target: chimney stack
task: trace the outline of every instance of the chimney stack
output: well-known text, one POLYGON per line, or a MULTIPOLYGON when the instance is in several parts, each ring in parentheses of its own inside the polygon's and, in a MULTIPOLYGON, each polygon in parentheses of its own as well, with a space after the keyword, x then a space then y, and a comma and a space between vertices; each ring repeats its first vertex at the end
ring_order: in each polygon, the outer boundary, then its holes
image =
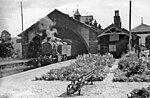
POLYGON ((114 23, 114 24, 120 28, 121 28, 121 20, 119 14, 119 10, 115 10, 114 23))

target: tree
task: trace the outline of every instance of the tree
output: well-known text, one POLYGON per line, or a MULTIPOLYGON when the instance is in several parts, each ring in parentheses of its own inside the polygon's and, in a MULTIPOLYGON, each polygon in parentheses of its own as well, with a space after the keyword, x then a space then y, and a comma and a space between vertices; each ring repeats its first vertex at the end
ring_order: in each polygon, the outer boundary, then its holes
POLYGON ((9 41, 11 40, 10 33, 8 31, 4 30, 4 32, 3 30, 0 38, 0 57, 2 58, 11 57, 13 54, 14 48, 11 42, 9 41))
POLYGON ((29 44, 29 47, 27 53, 27 58, 34 58, 39 56, 41 52, 41 41, 42 37, 40 35, 36 35, 29 44))

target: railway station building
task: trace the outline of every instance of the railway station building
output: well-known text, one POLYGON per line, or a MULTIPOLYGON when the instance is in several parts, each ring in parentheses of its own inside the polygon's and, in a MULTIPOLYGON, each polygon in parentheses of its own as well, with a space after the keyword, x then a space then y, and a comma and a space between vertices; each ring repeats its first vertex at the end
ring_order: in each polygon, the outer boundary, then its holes
MULTIPOLYGON (((55 27, 58 33, 56 34, 55 35, 55 36, 63 41, 65 41, 69 44, 71 45, 71 56, 76 56, 80 54, 89 53, 97 53, 98 51, 98 42, 97 37, 101 30, 101 26, 97 24, 96 19, 92 24, 93 18, 93 16, 91 15, 85 16, 81 16, 78 10, 78 8, 76 12, 75 12, 73 17, 71 17, 68 15, 63 13, 56 9, 46 16, 47 17, 53 22, 49 25, 53 25, 53 27, 55 27)), ((22 39, 22 54, 24 58, 28 58, 28 52, 32 52, 30 51, 29 50, 29 45, 31 42, 35 37, 38 33, 37 30, 37 26, 38 22, 37 22, 31 26, 24 31, 20 34, 17 36, 20 36, 22 39)))
MULTIPOLYGON (((56 9, 42 19, 44 19, 46 17, 49 21, 50 22, 45 24, 48 25, 55 28, 57 31, 57 33, 53 35, 59 39, 61 39, 61 41, 65 41, 67 44, 71 45, 70 53, 71 54, 69 55, 74 57, 80 54, 89 53, 96 53, 100 52, 102 54, 109 52, 113 54, 115 58, 116 57, 120 57, 123 53, 126 53, 128 49, 129 39, 129 31, 121 27, 121 20, 118 9, 115 11, 114 22, 107 27, 103 29, 102 30, 101 25, 96 22, 96 20, 94 21, 93 15, 82 16, 79 12, 77 8, 77 10, 74 14, 73 17, 71 17, 67 14, 63 13, 56 9)), ((28 53, 32 53, 29 49, 30 45, 29 45, 32 41, 32 40, 36 39, 36 35, 40 36, 37 26, 39 23, 39 21, 37 22, 27 29, 17 36, 23 37, 22 38, 22 54, 24 58, 28 58, 28 53)), ((132 34, 132 46, 139 44, 139 39, 140 37, 135 34, 132 34)), ((39 37, 40 38, 40 42, 38 43, 41 43, 43 39, 39 37)), ((49 50, 53 48, 42 48, 44 49, 48 49, 49 50)), ((44 24, 43 22, 40 26, 41 28, 44 24)), ((58 49, 59 51, 61 53, 61 49, 58 49)), ((38 48, 39 45, 35 46, 38 48)), ((41 52, 41 50, 38 51, 41 52)))

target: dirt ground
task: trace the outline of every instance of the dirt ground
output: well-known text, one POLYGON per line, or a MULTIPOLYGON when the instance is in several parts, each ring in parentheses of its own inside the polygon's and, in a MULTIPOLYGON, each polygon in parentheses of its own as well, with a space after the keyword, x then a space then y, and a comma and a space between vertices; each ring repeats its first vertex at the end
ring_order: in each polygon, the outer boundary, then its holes
MULTIPOLYGON (((39 76, 47 72, 51 69, 54 69, 59 68, 63 66, 67 66, 71 63, 74 62, 70 60, 70 61, 61 62, 61 63, 52 64, 48 66, 43 67, 25 72, 24 72, 10 76, 0 79, 0 98, 60 98, 62 97, 58 97, 66 91, 66 89, 67 85, 71 82, 67 81, 34 81, 32 80, 36 77, 34 76, 39 76)), ((81 90, 81 96, 73 95, 68 98, 127 98, 127 94, 135 88, 138 88, 147 87, 150 83, 145 83, 143 82, 139 83, 131 82, 133 83, 121 82, 112 82, 113 77, 114 73, 113 72, 115 68, 117 68, 118 59, 116 61, 111 69, 111 73, 108 74, 108 75, 104 81, 100 82, 94 82, 94 85, 85 85, 81 90)))

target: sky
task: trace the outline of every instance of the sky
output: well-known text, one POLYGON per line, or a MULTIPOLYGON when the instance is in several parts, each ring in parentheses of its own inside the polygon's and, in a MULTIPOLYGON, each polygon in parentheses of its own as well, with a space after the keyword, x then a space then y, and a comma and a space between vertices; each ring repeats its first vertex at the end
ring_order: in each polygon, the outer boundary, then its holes
MULTIPOLYGON (((51 12, 55 9, 57 9, 62 12, 71 16, 73 16, 74 13, 77 9, 78 8, 81 15, 93 15, 97 22, 104 28, 108 26, 113 23, 113 19, 114 13, 115 10, 119 10, 119 14, 121 18, 122 26, 122 27, 127 29, 128 31, 129 25, 129 0, 0 0, 0 32, 4 31, 2 30, 8 30, 6 31, 10 32, 12 37, 16 37, 21 31, 22 33, 21 24, 21 12, 20 1, 22 1, 23 5, 23 10, 24 30, 26 29, 39 20, 51 12)), ((150 0, 132 0, 132 22, 131 20, 132 25, 131 28, 133 28, 141 24, 141 17, 143 17, 143 23, 149 25, 150 25, 150 0)))

